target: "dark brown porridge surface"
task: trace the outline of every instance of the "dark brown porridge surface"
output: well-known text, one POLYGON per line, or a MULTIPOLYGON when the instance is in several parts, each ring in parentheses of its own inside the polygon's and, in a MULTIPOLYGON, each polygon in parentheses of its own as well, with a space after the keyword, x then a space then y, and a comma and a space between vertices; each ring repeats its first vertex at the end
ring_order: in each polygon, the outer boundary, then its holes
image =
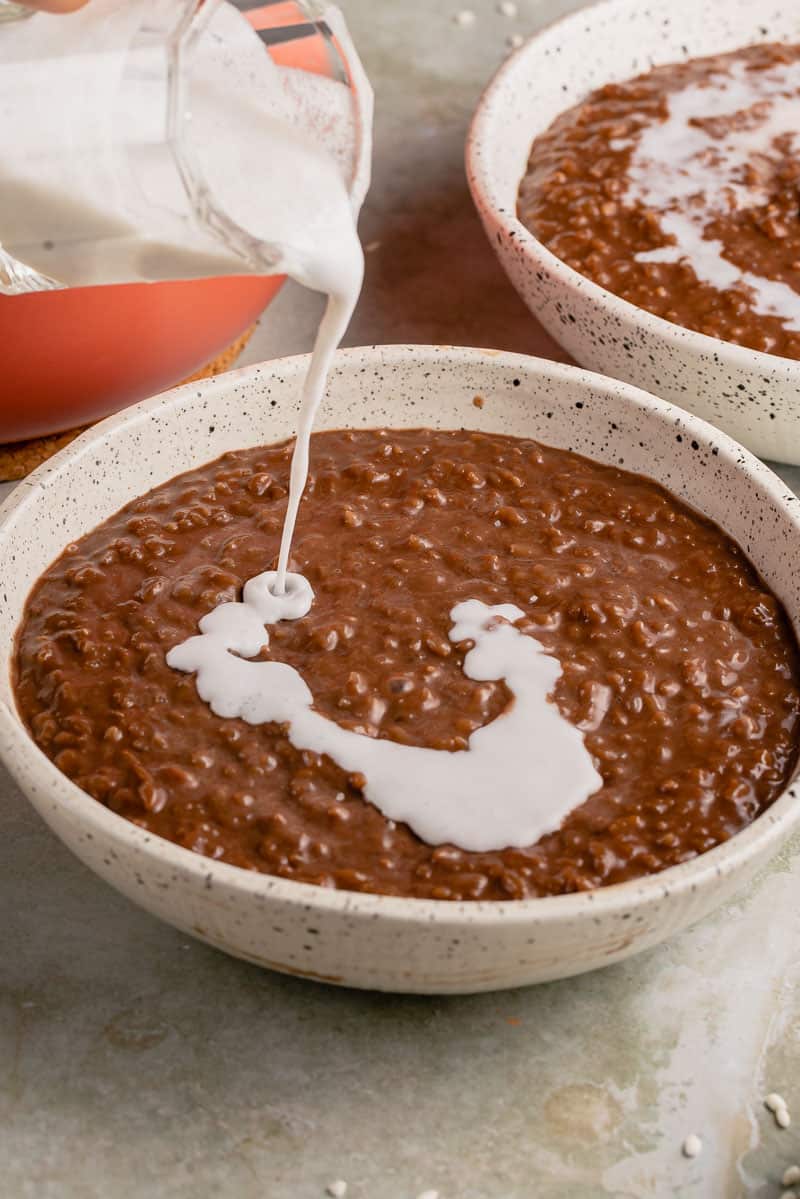
MULTIPOLYGON (((640 262, 634 256, 667 246, 674 240, 662 227, 663 213, 628 197, 631 162, 638 134, 645 127, 665 121, 669 96, 694 84, 704 88, 742 63, 751 77, 800 62, 800 45, 762 44, 721 55, 658 67, 630 81, 606 85, 591 93, 584 102, 564 112, 545 133, 535 140, 519 194, 519 218, 550 250, 571 267, 613 293, 665 319, 703 333, 758 350, 800 359, 800 333, 788 327, 785 318, 757 312, 746 281, 721 289, 698 279, 689 258, 676 262, 640 262)), ((705 226, 704 237, 721 241, 725 259, 743 271, 786 284, 800 295, 800 157, 790 134, 777 136, 765 151, 754 152, 732 175, 738 198, 727 188, 723 201, 705 226)), ((708 133, 707 163, 712 161, 727 134, 742 128, 752 129, 769 119, 769 101, 760 100, 730 115, 711 117, 701 103, 688 125, 708 133)), ((794 72, 791 83, 775 89, 797 104, 796 130, 800 130, 800 74, 794 72)), ((669 206, 673 208, 695 204, 704 191, 698 176, 696 193, 669 206)))
POLYGON ((718 528, 642 477, 528 440, 479 433, 422 431, 327 432, 314 435, 311 479, 301 510, 291 566, 311 581, 317 598, 308 617, 271 627, 270 653, 300 670, 324 715, 362 733, 433 748, 464 749, 470 733, 499 714, 509 698, 504 683, 476 683, 460 670, 469 643, 451 646, 449 611, 461 599, 516 603, 528 615, 520 624, 563 662, 554 698, 565 717, 581 725, 605 786, 565 820, 561 829, 530 848, 480 853, 427 845, 364 800, 356 784, 327 758, 293 748, 281 728, 216 717, 196 693, 194 678, 166 667, 165 652, 197 631, 198 620, 221 601, 239 598, 244 580, 274 565, 285 506, 290 444, 231 453, 138 499, 63 553, 33 588, 17 643, 17 701, 35 740, 59 768, 96 799, 146 829, 204 855, 246 868, 331 887, 443 899, 507 899, 591 888, 660 870, 710 849, 751 822, 784 788, 795 760, 800 676, 798 649, 783 610, 740 551, 718 528))

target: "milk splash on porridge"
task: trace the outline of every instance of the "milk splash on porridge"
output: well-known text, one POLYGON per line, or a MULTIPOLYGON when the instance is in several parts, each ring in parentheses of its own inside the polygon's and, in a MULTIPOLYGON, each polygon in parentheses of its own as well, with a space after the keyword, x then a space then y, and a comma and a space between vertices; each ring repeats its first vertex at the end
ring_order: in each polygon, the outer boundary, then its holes
POLYGON ((457 603, 450 612, 452 642, 473 641, 463 663, 464 674, 477 681, 504 680, 513 698, 497 719, 470 734, 468 749, 454 752, 405 745, 347 730, 313 710, 313 695, 297 670, 282 661, 248 661, 270 645, 266 625, 303 616, 313 603, 313 591, 302 575, 288 574, 285 595, 276 595, 273 571, 249 580, 244 589, 243 602, 223 603, 200 621, 200 634, 169 651, 169 666, 195 674, 198 693, 219 717, 238 717, 251 724, 285 723, 289 740, 298 749, 329 755, 343 770, 364 776, 363 795, 389 819, 404 822, 428 844, 452 843, 470 852, 529 846, 559 826, 566 815, 603 785, 579 732, 548 698, 562 670, 557 659, 546 653, 540 643, 511 624, 525 615, 515 604, 488 605, 475 599, 457 603))
MULTIPOLYGON (((782 319, 787 330, 800 331, 800 295, 789 285, 740 268, 725 257, 723 242, 707 235, 706 229, 720 214, 763 204, 768 197, 757 181, 761 170, 769 165, 771 151, 778 139, 788 140, 791 152, 800 153, 800 62, 776 65, 764 70, 752 70, 743 62, 732 62, 726 72, 716 73, 703 82, 690 84, 666 96, 667 120, 647 125, 635 136, 629 171, 630 180, 624 201, 639 204, 657 214, 662 232, 671 244, 635 255, 642 263, 689 263, 699 281, 723 290, 740 285, 751 291, 753 308, 759 314, 782 319), (734 118, 720 134, 715 128, 714 119, 734 118)), ((616 150, 626 147, 627 140, 611 143, 616 150)))

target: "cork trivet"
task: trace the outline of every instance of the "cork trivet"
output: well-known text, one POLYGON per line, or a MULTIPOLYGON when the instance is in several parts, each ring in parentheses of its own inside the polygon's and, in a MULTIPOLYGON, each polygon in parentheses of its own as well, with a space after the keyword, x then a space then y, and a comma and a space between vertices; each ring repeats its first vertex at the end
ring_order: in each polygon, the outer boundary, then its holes
MULTIPOLYGON (((90 425, 86 425, 58 434, 0 446, 0 482, 16 480, 23 478, 73 440, 90 425)), ((190 382, 210 377, 223 373, 231 368, 245 347, 255 329, 255 324, 211 361, 183 382, 190 382)))

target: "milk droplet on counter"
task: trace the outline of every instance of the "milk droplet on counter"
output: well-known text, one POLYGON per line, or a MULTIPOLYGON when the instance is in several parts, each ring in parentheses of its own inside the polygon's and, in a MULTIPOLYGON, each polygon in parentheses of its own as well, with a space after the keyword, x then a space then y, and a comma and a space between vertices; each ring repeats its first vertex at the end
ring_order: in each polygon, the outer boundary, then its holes
POLYGON ((275 575, 258 576, 246 585, 243 602, 223 604, 200 620, 200 634, 169 650, 167 661, 172 668, 195 673, 198 694, 221 717, 238 717, 252 724, 272 722, 288 725, 288 739, 298 749, 326 755, 347 773, 364 775, 363 796, 390 820, 407 823, 422 840, 433 845, 450 843, 470 852, 529 846, 560 826, 565 816, 603 785, 580 733, 548 698, 561 674, 561 665, 537 640, 512 625, 525 614, 513 604, 488 605, 476 599, 462 601, 451 609, 450 641, 474 643, 462 662, 465 675, 477 681, 504 680, 513 700, 495 720, 471 733, 467 749, 453 752, 405 745, 352 732, 314 711, 311 691, 297 669, 279 661, 247 661, 270 643, 262 612, 269 612, 269 622, 294 618, 314 595, 290 574, 285 595, 274 592, 275 575))
POLYGON ((775 1122, 780 1129, 787 1129, 791 1124, 791 1118, 787 1104, 782 1095, 773 1092, 767 1095, 764 1101, 764 1105, 773 1115, 775 1122))
MULTIPOLYGON (((634 135, 625 203, 637 203, 658 214, 661 230, 671 244, 635 255, 641 263, 689 263, 699 281, 723 291, 738 285, 749 289, 755 312, 780 319, 787 330, 800 331, 800 294, 787 284, 760 276, 727 260, 722 241, 706 236, 707 227, 723 213, 758 206, 768 198, 758 185, 741 182, 743 167, 769 157, 777 137, 790 137, 795 152, 800 154, 800 62, 781 64, 762 70, 748 70, 745 63, 734 61, 726 72, 717 72, 701 83, 692 83, 666 96, 667 118, 647 125, 634 135), (692 120, 730 117, 743 112, 751 115, 719 136, 692 120)), ((623 139, 612 142, 612 149, 624 149, 631 141, 623 139)))
POLYGON ((692 1133, 687 1136, 684 1141, 682 1147, 682 1152, 684 1156, 690 1159, 694 1159, 701 1154, 703 1146, 702 1141, 698 1135, 692 1133))

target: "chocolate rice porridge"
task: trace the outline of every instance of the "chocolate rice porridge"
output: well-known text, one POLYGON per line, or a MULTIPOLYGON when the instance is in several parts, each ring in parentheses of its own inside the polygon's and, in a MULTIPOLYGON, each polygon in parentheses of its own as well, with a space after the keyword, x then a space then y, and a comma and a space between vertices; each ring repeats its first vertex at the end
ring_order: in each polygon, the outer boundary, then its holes
POLYGON ((18 637, 16 686, 20 711, 36 743, 66 775, 102 804, 142 827, 198 853, 248 869, 329 887, 437 899, 509 899, 584 890, 656 872, 705 852, 747 826, 782 792, 795 765, 800 692, 800 657, 785 612, 736 545, 718 528, 648 479, 528 440, 470 431, 330 431, 314 435, 311 478, 300 514, 291 565, 312 583, 317 598, 307 617, 274 625, 268 655, 295 666, 312 691, 316 708, 331 720, 373 737, 447 750, 464 749, 470 734, 499 715, 509 700, 504 683, 474 682, 460 669, 468 646, 448 640, 448 611, 460 598, 518 605, 526 615, 519 624, 563 664, 553 697, 562 714, 581 729, 604 784, 553 833, 531 847, 480 853, 426 844, 364 800, 359 783, 326 757, 293 748, 281 726, 219 718, 198 696, 193 679, 166 666, 165 652, 196 632, 198 621, 221 601, 238 598, 244 581, 274 562, 285 508, 291 443, 230 453, 139 498, 64 552, 33 588, 18 637))
POLYGON ((606 84, 560 116, 533 144, 519 192, 519 218, 559 259, 610 292, 664 319, 704 334, 787 358, 800 359, 800 45, 767 44, 748 47, 733 53, 662 66, 627 82, 606 84))

